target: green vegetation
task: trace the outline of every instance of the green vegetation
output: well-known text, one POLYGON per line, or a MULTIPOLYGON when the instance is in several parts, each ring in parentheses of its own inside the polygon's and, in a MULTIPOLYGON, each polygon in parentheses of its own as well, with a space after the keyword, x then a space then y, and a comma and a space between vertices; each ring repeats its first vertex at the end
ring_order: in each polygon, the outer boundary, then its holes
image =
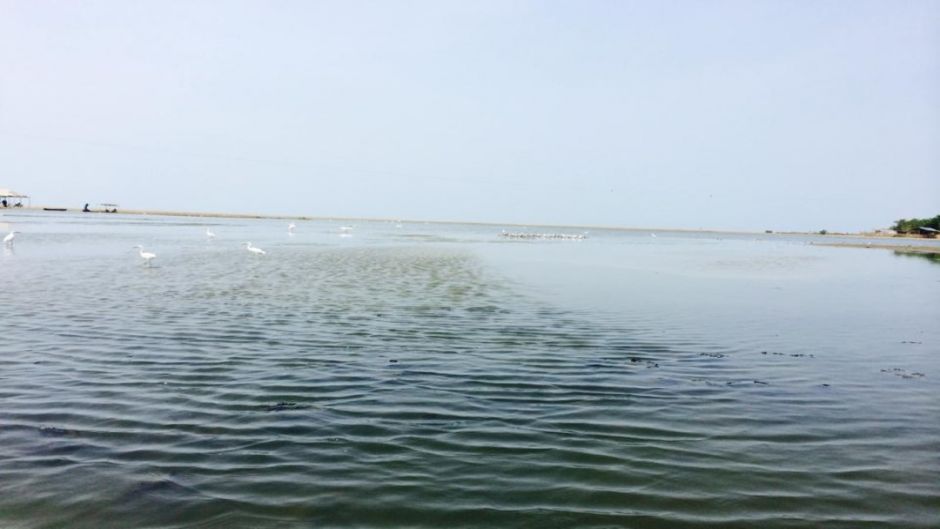
POLYGON ((932 218, 918 219, 919 218, 907 219, 899 219, 891 228, 899 233, 918 233, 918 229, 921 227, 928 227, 940 230, 940 214, 932 218))

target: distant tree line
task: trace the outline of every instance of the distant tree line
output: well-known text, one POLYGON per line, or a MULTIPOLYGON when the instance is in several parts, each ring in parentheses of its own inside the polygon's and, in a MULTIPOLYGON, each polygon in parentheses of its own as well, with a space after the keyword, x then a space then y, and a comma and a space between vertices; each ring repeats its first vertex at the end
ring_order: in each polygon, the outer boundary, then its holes
POLYGON ((940 214, 932 218, 918 219, 919 218, 907 219, 899 219, 891 228, 899 233, 917 233, 920 227, 927 227, 940 230, 940 214))

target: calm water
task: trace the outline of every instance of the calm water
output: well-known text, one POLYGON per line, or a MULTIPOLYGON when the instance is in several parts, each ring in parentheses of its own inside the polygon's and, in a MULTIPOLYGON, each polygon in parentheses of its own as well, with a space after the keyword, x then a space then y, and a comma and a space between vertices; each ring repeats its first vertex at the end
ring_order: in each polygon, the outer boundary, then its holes
POLYGON ((11 213, 0 216, 0 230, 21 230, 14 248, 0 255, 3 289, 0 359, 0 528, 587 527, 940 527, 940 263, 889 251, 811 246, 808 238, 593 231, 585 242, 500 240, 498 227, 358 222, 349 236, 340 236, 340 223, 300 222, 292 238, 282 221, 180 219, 11 213), (141 265, 134 244, 159 254, 150 268, 141 265), (269 254, 255 257, 237 245, 249 240, 269 254), (207 243, 206 225, 219 236, 207 243))

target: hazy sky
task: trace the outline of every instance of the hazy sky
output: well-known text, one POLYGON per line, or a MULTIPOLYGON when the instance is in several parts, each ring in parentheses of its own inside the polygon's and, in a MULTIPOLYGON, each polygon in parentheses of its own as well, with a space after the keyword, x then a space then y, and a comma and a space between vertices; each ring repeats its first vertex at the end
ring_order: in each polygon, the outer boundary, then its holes
POLYGON ((897 218, 940 214, 940 1, 924 1, 519 1, 80 1, 0 0, 0 185, 31 194, 35 205, 119 202, 123 207, 314 215, 705 228, 857 230, 884 226, 897 218))

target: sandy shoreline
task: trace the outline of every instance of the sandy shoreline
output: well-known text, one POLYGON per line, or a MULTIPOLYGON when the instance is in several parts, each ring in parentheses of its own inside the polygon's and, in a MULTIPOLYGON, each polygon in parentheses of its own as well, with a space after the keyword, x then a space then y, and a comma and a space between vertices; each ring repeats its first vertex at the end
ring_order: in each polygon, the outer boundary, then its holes
MULTIPOLYGON (((553 224, 505 222, 479 221, 463 221, 370 217, 357 217, 265 214, 257 213, 233 213, 186 211, 175 211, 152 209, 145 210, 120 208, 117 214, 204 218, 242 219, 295 220, 308 221, 379 222, 419 224, 472 225, 502 227, 571 229, 578 230, 606 230, 640 232, 651 232, 655 231, 666 232, 731 234, 746 235, 765 235, 766 232, 734 230, 640 227, 628 227, 597 225, 553 224)), ((69 213, 82 213, 81 208, 66 208, 47 205, 17 208, 16 211, 27 211, 64 210, 69 213)), ((789 232, 776 232, 780 235, 804 235, 807 233, 789 232)), ((89 213, 105 213, 99 209, 92 209, 89 213)))
POLYGON ((876 249, 888 249, 896 252, 903 253, 932 254, 940 254, 940 246, 909 245, 891 244, 847 243, 840 243, 836 242, 830 243, 825 243, 813 242, 812 245, 821 246, 849 248, 876 249))
MULTIPOLYGON (((297 221, 385 222, 392 223, 464 225, 528 228, 541 228, 587 230, 604 230, 634 232, 668 232, 766 236, 770 235, 785 236, 806 236, 811 235, 824 236, 816 232, 782 231, 755 231, 710 229, 606 226, 602 225, 553 224, 475 221, 422 220, 399 218, 365 217, 333 217, 302 215, 284 215, 253 213, 235 213, 213 212, 127 209, 121 208, 117 214, 200 218, 290 220, 297 221)), ((853 233, 831 232, 825 236, 864 239, 879 238, 895 240, 904 239, 915 241, 925 240, 918 236, 902 236, 877 233, 853 233)), ((64 210, 69 213, 81 213, 82 209, 48 205, 14 208, 19 211, 44 211, 48 208, 55 210, 64 210)), ((827 246, 898 249, 903 247, 896 245, 874 245, 847 243, 813 243, 827 246)), ((935 249, 931 247, 917 246, 926 250, 926 253, 934 253, 935 249)), ((93 209, 90 213, 105 213, 102 211, 93 209)))

